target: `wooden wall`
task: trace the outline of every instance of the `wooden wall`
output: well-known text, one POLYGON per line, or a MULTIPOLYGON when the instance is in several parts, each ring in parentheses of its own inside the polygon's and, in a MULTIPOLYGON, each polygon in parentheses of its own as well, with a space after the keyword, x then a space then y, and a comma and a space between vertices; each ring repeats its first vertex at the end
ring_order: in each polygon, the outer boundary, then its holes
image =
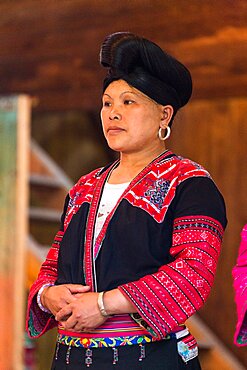
POLYGON ((172 135, 168 146, 181 155, 191 158, 203 165, 208 169, 225 198, 228 218, 228 224, 225 234, 220 261, 218 267, 214 288, 204 308, 200 311, 200 315, 226 345, 247 365, 245 349, 238 349, 233 344, 233 336, 236 320, 235 307, 231 271, 236 261, 237 252, 240 240, 241 229, 247 221, 247 124, 246 116, 247 108, 247 98, 227 98, 229 99, 197 100, 193 101, 179 113, 174 123, 172 135))
POLYGON ((157 42, 163 48, 182 60, 190 69, 194 78, 194 95, 201 98, 246 95, 247 83, 247 0, 221 0, 213 1, 191 0, 134 0, 130 1, 112 0, 35 0, 0 1, 0 93, 24 92, 35 97, 36 109, 40 111, 75 109, 93 109, 100 104, 101 81, 105 72, 99 67, 99 48, 106 35, 119 31, 131 31, 157 42))

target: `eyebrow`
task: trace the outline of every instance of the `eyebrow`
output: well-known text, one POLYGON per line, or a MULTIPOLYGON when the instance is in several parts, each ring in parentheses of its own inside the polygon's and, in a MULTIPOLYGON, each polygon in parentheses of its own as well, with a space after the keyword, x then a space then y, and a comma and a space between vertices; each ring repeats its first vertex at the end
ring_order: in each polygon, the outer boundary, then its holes
MULTIPOLYGON (((131 91, 127 91, 129 90, 122 92, 120 95, 120 97, 125 94, 130 93, 136 95, 137 95, 135 92, 131 91)), ((103 96, 107 96, 112 99, 112 98, 109 94, 105 93, 104 92, 103 96)))

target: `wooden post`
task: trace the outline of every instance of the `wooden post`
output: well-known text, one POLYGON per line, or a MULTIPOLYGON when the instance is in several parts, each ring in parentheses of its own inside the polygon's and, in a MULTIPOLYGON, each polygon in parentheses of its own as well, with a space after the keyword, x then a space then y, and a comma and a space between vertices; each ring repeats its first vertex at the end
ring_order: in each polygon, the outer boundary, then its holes
POLYGON ((29 135, 31 102, 29 98, 24 95, 0 98, 0 293, 1 300, 0 305, 0 312, 1 316, 0 325, 0 369, 9 370, 19 370, 23 369, 23 346, 25 306, 25 258, 28 218, 28 181, 29 135))

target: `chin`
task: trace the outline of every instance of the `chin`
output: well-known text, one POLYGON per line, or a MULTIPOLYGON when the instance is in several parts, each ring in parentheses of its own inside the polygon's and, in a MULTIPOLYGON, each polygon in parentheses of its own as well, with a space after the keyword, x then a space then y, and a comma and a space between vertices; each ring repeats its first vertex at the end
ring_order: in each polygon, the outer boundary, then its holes
POLYGON ((124 150, 124 149, 115 145, 116 146, 112 145, 109 145, 108 143, 109 148, 114 151, 117 152, 123 152, 124 150))
POLYGON ((110 149, 111 149, 118 152, 124 151, 124 146, 119 143, 115 142, 112 140, 107 140, 107 143, 110 149))

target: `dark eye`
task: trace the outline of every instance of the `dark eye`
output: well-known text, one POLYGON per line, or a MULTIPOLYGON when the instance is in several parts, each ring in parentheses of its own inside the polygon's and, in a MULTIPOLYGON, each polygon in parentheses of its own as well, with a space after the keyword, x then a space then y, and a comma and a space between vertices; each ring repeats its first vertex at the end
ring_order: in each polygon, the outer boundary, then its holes
POLYGON ((134 103, 134 101, 130 99, 125 99, 124 102, 125 105, 130 105, 134 103))
POLYGON ((108 101, 104 101, 103 104, 103 106, 108 107, 112 106, 110 105, 112 104, 108 101))

